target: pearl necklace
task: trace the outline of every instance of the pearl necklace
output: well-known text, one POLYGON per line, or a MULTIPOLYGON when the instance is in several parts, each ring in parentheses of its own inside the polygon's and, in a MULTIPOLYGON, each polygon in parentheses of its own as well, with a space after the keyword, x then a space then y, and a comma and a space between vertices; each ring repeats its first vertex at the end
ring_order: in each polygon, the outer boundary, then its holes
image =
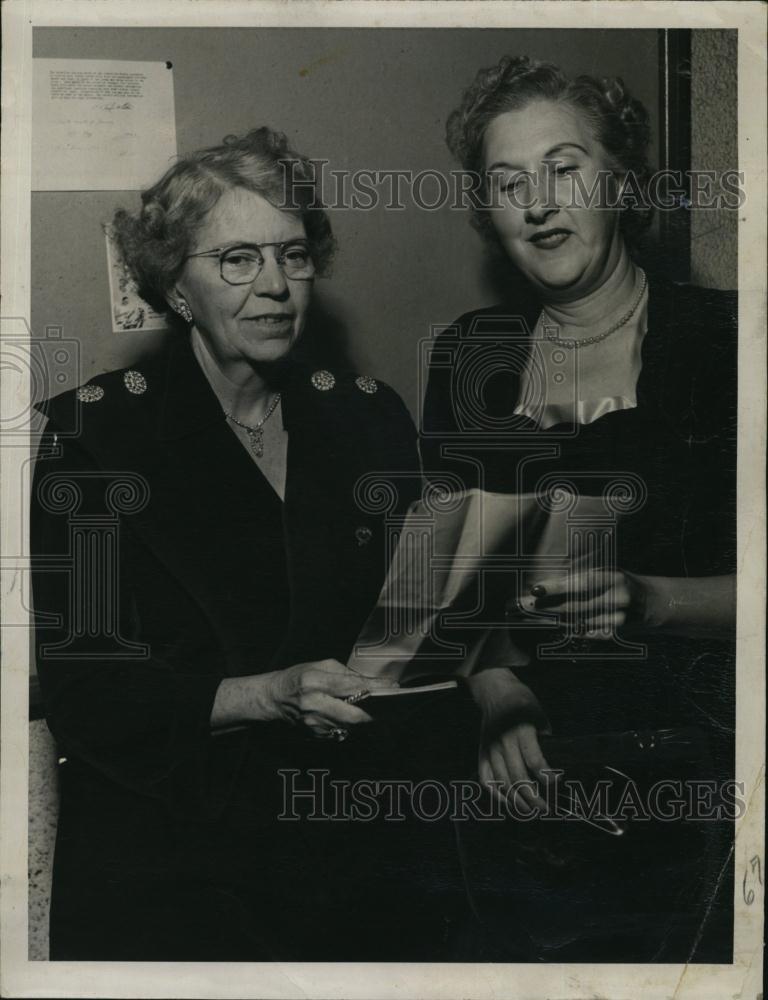
POLYGON ((558 329, 557 325, 550 327, 543 324, 546 339, 552 343, 571 350, 603 341, 622 327, 626 325, 635 313, 642 299, 647 287, 647 276, 641 269, 642 281, 640 290, 629 310, 612 326, 607 330, 596 335, 579 340, 567 338, 559 338, 556 332, 551 332, 558 329))
POLYGON ((235 418, 231 412, 224 411, 227 419, 241 428, 247 431, 249 438, 251 448, 257 458, 263 457, 263 426, 275 410, 281 399, 281 394, 277 392, 261 420, 255 425, 249 425, 235 418))

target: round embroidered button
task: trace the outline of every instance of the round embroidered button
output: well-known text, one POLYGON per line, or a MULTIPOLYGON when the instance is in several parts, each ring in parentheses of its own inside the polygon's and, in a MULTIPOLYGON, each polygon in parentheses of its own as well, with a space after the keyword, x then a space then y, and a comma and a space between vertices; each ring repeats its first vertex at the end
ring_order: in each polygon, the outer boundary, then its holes
POLYGON ((76 396, 79 401, 85 403, 95 402, 103 398, 104 394, 104 389, 97 385, 89 385, 78 387, 76 392, 76 396))
POLYGON ((326 391, 330 390, 335 386, 336 382, 335 376, 330 372, 326 370, 320 370, 313 373, 311 377, 311 382, 314 387, 320 391, 326 391))
POLYGON ((355 529, 355 535, 358 545, 362 546, 368 543, 371 539, 373 534, 371 528, 366 526, 361 526, 355 529))
POLYGON ((147 383, 145 377, 139 372, 135 370, 127 370, 123 376, 123 381, 127 390, 133 394, 139 395, 147 391, 147 383))
POLYGON ((556 372, 553 376, 553 381, 557 384, 564 382, 565 378, 564 374, 560 372, 556 372))
POLYGON ((367 376, 359 376, 355 381, 355 385, 363 392, 369 394, 375 394, 378 389, 378 384, 374 378, 367 376))
POLYGON ((566 355, 564 351, 560 350, 552 351, 552 361, 557 364, 563 364, 566 360, 566 355))

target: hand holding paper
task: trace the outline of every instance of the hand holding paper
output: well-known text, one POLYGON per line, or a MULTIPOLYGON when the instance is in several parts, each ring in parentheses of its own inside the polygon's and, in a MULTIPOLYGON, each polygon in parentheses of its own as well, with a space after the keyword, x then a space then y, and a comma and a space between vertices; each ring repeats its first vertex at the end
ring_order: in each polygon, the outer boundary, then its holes
MULTIPOLYGON (((473 490, 444 498, 436 508, 421 500, 411 508, 401 529, 399 541, 377 604, 359 637, 349 664, 362 673, 411 678, 450 674, 467 675, 499 659, 498 645, 513 627, 525 630, 559 627, 559 611, 571 601, 567 588, 571 587, 573 558, 583 560, 590 574, 607 561, 604 551, 617 515, 607 515, 601 497, 570 497, 568 503, 551 504, 536 494, 506 495, 473 490), (555 606, 543 606, 531 593, 531 587, 548 580, 559 598, 555 606), (586 522, 600 527, 584 540, 577 527, 586 522)), ((594 628, 602 628, 610 638, 616 618, 597 602, 590 609, 594 628)), ((605 587, 605 607, 626 599, 619 580, 612 588, 605 587)), ((578 584, 592 601, 592 577, 578 584)))

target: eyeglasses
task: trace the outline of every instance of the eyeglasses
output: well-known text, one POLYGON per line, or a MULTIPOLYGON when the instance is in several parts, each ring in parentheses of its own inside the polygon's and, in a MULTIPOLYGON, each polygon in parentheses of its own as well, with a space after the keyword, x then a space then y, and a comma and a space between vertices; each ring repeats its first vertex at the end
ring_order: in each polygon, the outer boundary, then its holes
POLYGON ((220 247, 188 255, 186 259, 194 257, 218 257, 221 277, 226 282, 233 285, 247 284, 253 282, 262 270, 265 260, 261 251, 265 247, 276 247, 275 259, 287 279, 295 280, 311 280, 315 275, 315 266, 308 245, 302 242, 291 241, 278 243, 242 244, 224 248, 220 247))

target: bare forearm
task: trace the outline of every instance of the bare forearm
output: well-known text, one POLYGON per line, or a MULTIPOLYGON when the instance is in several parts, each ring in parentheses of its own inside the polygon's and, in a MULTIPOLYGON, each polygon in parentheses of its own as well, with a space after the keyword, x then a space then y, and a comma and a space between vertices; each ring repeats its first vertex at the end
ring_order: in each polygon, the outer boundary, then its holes
POLYGON ((467 684, 474 701, 485 715, 503 724, 525 721, 532 722, 540 729, 547 730, 549 725, 542 707, 536 696, 527 685, 520 681, 508 667, 492 667, 476 673, 467 678, 467 684))
POLYGON ((512 688, 520 692, 524 686, 514 675, 510 669, 506 667, 493 666, 477 672, 467 678, 466 683, 476 703, 481 706, 494 704, 503 696, 507 695, 512 688))
POLYGON ((733 575, 694 578, 682 577, 641 577, 646 589, 645 613, 644 617, 646 628, 674 634, 724 633, 734 628, 736 613, 736 579, 733 575))

